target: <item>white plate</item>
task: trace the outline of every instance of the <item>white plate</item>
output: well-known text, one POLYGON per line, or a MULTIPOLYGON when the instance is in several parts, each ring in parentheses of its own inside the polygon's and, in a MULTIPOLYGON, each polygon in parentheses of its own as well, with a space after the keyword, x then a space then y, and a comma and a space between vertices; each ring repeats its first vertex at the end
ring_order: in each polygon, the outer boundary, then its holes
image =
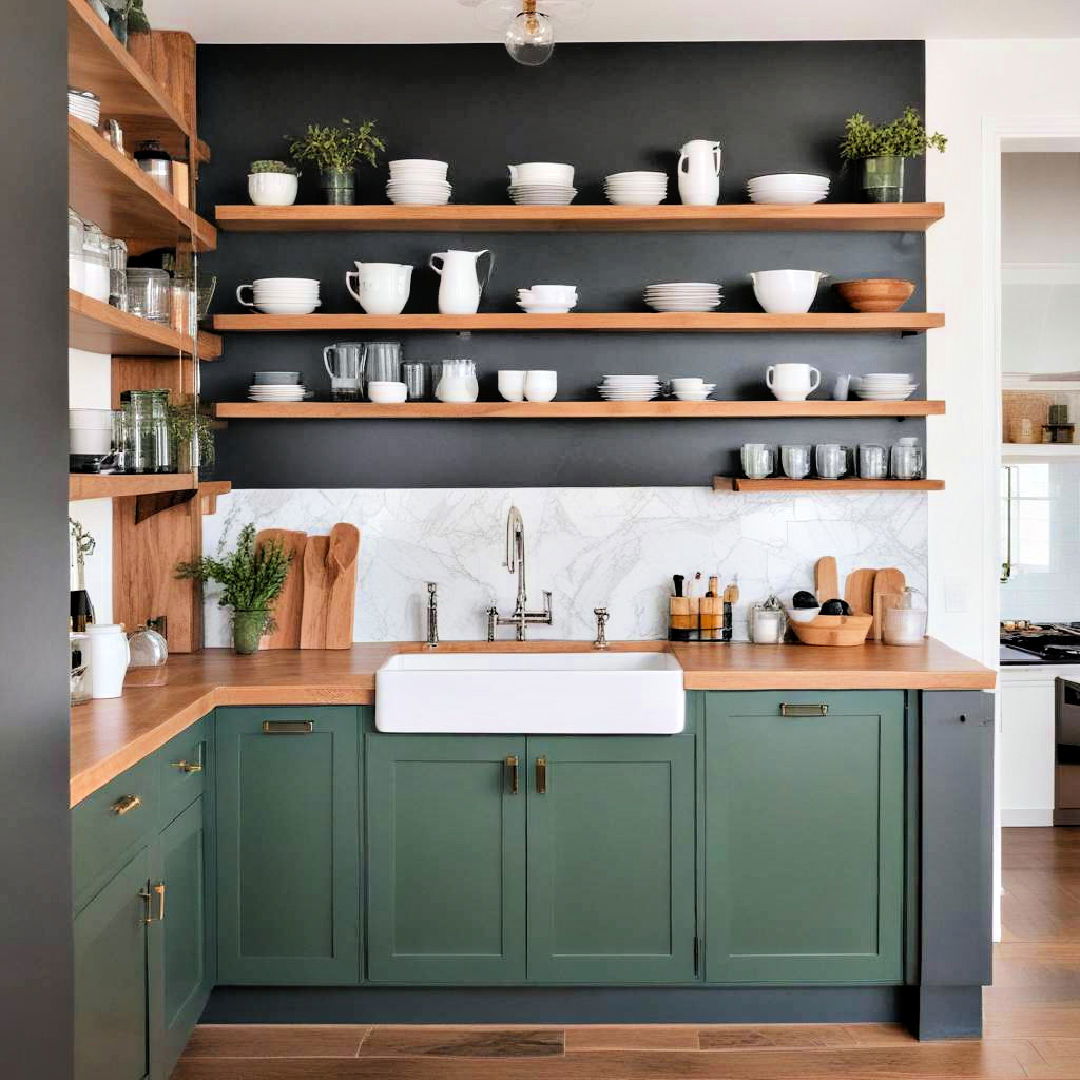
POLYGON ((527 305, 519 302, 517 306, 527 313, 532 314, 555 314, 568 313, 573 309, 569 306, 527 305))

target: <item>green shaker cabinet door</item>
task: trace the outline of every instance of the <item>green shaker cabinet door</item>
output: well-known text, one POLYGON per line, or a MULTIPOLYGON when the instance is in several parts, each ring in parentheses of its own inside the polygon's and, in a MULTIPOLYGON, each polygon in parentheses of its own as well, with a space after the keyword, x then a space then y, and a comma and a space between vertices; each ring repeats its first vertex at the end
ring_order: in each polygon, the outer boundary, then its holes
POLYGON ((528 741, 528 976, 530 981, 570 983, 642 983, 687 982, 694 980, 695 894, 695 802, 694 735, 663 737, 530 737, 528 741))
POLYGON ((901 982, 904 875, 904 706, 901 692, 709 692, 705 708, 706 770, 706 975, 709 982, 783 984, 901 982))
POLYGON ((428 984, 513 983, 525 979, 525 740, 521 738, 371 734, 366 740, 368 851, 368 975, 371 982, 428 984))
POLYGON ((149 889, 150 861, 149 850, 144 848, 112 879, 78 915, 74 924, 75 956, 75 1080, 143 1080, 150 1072, 148 1010, 151 991, 148 975, 146 901, 142 895, 149 889))
MULTIPOLYGON (((153 971, 160 982, 160 1015, 155 1017, 154 1074, 163 1080, 169 1076, 201 1014, 213 985, 213 944, 209 917, 208 838, 204 820, 204 800, 201 796, 176 818, 159 836, 153 879, 155 885, 164 884, 163 919, 152 926, 153 971)), ((157 917, 159 900, 155 894, 153 915, 157 917)))
POLYGON ((300 985, 356 984, 360 979, 360 890, 358 709, 349 707, 227 708, 216 710, 217 797, 216 830, 218 897, 218 982, 222 984, 300 985))

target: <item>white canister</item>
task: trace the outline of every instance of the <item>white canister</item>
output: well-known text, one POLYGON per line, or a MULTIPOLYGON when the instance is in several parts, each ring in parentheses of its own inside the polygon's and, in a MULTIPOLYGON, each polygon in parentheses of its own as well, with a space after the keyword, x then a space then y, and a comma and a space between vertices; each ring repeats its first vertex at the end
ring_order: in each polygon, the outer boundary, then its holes
POLYGON ((89 624, 86 629, 88 657, 84 655, 84 660, 89 660, 92 695, 94 699, 121 697, 123 683, 130 661, 130 649, 127 637, 121 624, 89 624))

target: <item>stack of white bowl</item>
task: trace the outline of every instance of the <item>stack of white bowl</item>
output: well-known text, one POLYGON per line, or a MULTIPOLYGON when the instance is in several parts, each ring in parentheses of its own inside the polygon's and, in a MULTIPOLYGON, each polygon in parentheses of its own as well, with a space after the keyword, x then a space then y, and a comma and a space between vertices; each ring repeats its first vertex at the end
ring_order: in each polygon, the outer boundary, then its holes
POLYGON ((667 197, 668 177, 666 173, 647 171, 633 171, 606 175, 604 182, 605 193, 610 202, 617 205, 634 205, 641 206, 658 205, 667 197))
POLYGON ((533 314, 564 313, 571 311, 577 304, 578 296, 576 285, 535 285, 530 288, 518 290, 518 304, 525 312, 533 314))
POLYGON ((448 162, 429 159, 397 159, 389 162, 390 173, 386 193, 391 202, 398 205, 425 205, 430 206, 447 205, 452 189, 447 179, 448 162))
POLYGON ((894 401, 907 400, 918 386, 907 373, 871 373, 864 376, 851 378, 851 388, 859 399, 875 401, 894 401))
POLYGON ((646 305, 660 312, 697 311, 703 312, 715 309, 721 305, 723 297, 720 285, 716 283, 677 282, 648 284, 643 294, 646 305))
POLYGON ((678 401, 703 401, 708 399, 716 387, 716 383, 707 383, 700 377, 673 378, 670 385, 672 394, 678 401))
POLYGON ((607 401, 631 401, 642 402, 652 400, 658 396, 660 389, 660 380, 654 375, 624 374, 609 374, 603 376, 603 381, 597 387, 600 397, 607 401))
POLYGON ((809 204, 819 202, 828 196, 830 181, 830 177, 811 174, 783 173, 764 175, 752 178, 748 182, 748 190, 751 201, 758 204, 809 204))
POLYGON ((91 91, 69 87, 67 92, 68 112, 77 118, 97 128, 100 120, 100 99, 91 91))
POLYGON ((267 371, 253 372, 253 381, 249 388, 249 400, 268 402, 290 402, 303 400, 306 392, 301 373, 296 371, 267 371))
POLYGON ((574 186, 574 166, 566 163, 533 161, 508 166, 510 181, 507 193, 516 205, 570 205, 578 191, 574 186))
POLYGON ((319 281, 315 279, 282 277, 256 279, 253 284, 238 285, 236 296, 239 303, 246 307, 254 307, 267 314, 294 315, 311 313, 321 305, 319 281), (245 289, 252 289, 253 302, 243 300, 242 294, 245 289))

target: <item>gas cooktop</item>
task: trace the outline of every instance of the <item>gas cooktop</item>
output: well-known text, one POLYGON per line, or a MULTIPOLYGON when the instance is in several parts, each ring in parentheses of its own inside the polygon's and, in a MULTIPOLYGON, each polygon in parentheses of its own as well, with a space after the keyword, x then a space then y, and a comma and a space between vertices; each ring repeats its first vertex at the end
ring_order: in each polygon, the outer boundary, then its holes
POLYGON ((1037 629, 1009 631, 1003 630, 1000 635, 1002 650, 1001 663, 1006 664, 1061 664, 1080 663, 1080 622, 1040 624, 1037 629))

